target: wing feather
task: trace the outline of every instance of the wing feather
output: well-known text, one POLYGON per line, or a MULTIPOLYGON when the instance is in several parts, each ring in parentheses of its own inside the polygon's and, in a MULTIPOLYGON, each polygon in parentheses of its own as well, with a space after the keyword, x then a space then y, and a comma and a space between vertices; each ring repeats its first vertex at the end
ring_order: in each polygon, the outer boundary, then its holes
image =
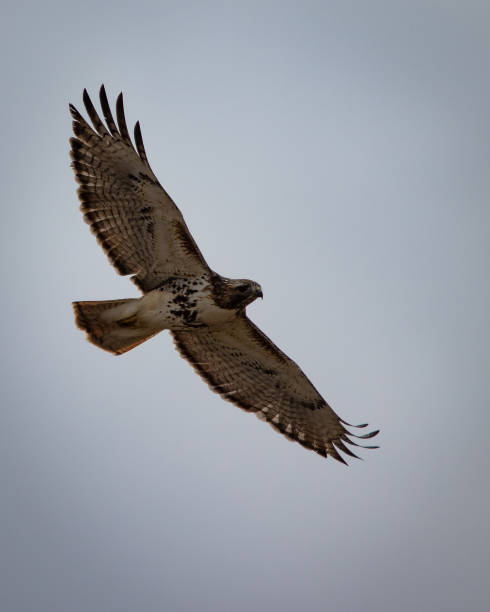
POLYGON ((120 136, 119 132, 114 120, 107 97, 104 85, 102 85, 100 89, 100 98, 101 106, 104 116, 107 125, 112 136, 116 137, 120 136))
POLYGON ((70 139, 72 163, 76 178, 80 185, 78 193, 85 219, 112 263, 121 274, 133 274, 132 280, 145 292, 155 288, 170 276, 196 276, 210 271, 178 208, 160 184, 150 168, 144 146, 139 123, 135 127, 136 151, 131 141, 126 124, 122 94, 117 99, 116 108, 117 126, 111 111, 103 85, 100 91, 100 103, 107 128, 96 110, 85 89, 83 95, 83 101, 93 127, 87 122, 74 106, 70 104, 75 138, 70 139))
POLYGON ((86 89, 83 89, 83 101, 86 108, 88 114, 97 132, 101 137, 108 133, 108 131, 101 120, 92 102, 86 89))
POLYGON ((130 148, 134 149, 129 133, 126 122, 124 110, 123 93, 121 92, 118 96, 116 102, 116 113, 120 134, 123 140, 130 148))
POLYGON ((141 159, 149 166, 143 141, 140 124, 138 120, 135 125, 134 132, 135 141, 138 153, 141 159))
MULTIPOLYGON (((213 390, 232 403, 248 411, 253 412, 262 420, 266 421, 282 434, 325 457, 330 456, 341 462, 346 463, 339 451, 353 457, 357 456, 345 446, 344 442, 360 446, 349 439, 350 434, 339 417, 325 401, 294 361, 290 359, 243 314, 230 323, 220 327, 194 329, 190 331, 172 331, 175 344, 182 356, 189 361, 194 368, 213 390)), ((374 431, 364 437, 372 437, 379 432, 374 431)))

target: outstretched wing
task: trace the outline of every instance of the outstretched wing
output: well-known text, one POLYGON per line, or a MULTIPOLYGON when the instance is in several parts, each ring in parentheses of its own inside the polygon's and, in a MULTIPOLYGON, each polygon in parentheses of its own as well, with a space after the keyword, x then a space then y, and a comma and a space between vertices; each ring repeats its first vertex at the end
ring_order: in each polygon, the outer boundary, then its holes
POLYGON ((70 138, 72 163, 76 178, 80 185, 78 193, 85 219, 109 258, 121 275, 133 274, 132 279, 144 293, 155 288, 168 276, 194 276, 210 270, 192 237, 178 208, 159 183, 148 163, 138 122, 134 128, 135 149, 129 135, 125 119, 122 93, 116 101, 117 126, 113 118, 103 85, 100 90, 100 102, 107 126, 101 120, 85 89, 83 95, 83 100, 93 128, 85 120, 74 106, 70 104, 75 138, 70 138))
MULTIPOLYGON (((346 463, 338 451, 357 457, 344 443, 360 446, 348 437, 353 435, 343 426, 348 424, 341 420, 320 395, 298 366, 290 359, 243 314, 227 325, 214 328, 200 328, 189 331, 171 331, 176 346, 182 356, 188 360, 210 387, 225 399, 244 409, 255 413, 259 418, 268 422, 282 434, 325 457, 329 456, 346 463)), ((356 438, 371 438, 379 432, 374 431, 356 438)), ((364 448, 376 448, 371 445, 364 448)))

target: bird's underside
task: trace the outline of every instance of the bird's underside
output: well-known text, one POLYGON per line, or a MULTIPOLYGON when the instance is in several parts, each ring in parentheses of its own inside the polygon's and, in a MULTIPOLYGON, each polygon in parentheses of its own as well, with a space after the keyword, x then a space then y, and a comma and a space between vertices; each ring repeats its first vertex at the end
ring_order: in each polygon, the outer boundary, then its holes
POLYGON ((72 164, 79 186, 78 193, 84 218, 119 274, 129 275, 143 293, 141 298, 73 303, 77 325, 84 330, 92 343, 114 354, 123 354, 166 328, 171 332, 177 349, 211 388, 225 399, 263 419, 287 437, 325 457, 329 456, 346 463, 339 451, 355 457, 349 446, 361 446, 350 438, 372 438, 378 431, 358 436, 347 431, 346 425, 323 399, 298 366, 247 318, 246 306, 263 294, 259 284, 246 279, 231 280, 220 276, 210 269, 188 229, 178 208, 159 183, 148 163, 139 125, 134 126, 134 147, 125 122, 122 93, 117 100, 114 120, 103 85, 100 90, 100 101, 105 123, 101 119, 84 89, 83 99, 92 127, 71 104, 75 137, 70 139, 72 164))

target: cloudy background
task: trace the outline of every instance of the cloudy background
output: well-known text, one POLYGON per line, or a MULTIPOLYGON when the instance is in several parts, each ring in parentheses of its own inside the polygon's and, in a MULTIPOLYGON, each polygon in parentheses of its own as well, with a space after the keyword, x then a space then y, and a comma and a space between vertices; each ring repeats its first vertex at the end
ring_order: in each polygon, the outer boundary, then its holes
POLYGON ((7 612, 329 610, 359 611, 488 610, 490 550, 489 433, 490 191, 490 10, 488 2, 428 1, 111 2, 89 2, 3 3, 1 25, 2 212, 1 421, 1 610, 7 612), (269 427, 212 394, 162 334, 119 359, 98 350, 74 326, 70 303, 73 299, 105 299, 137 296, 136 287, 115 273, 80 217, 68 156, 69 100, 80 107, 83 86, 94 95, 103 81, 111 100, 124 89, 128 123, 141 119, 148 155, 156 174, 179 205, 209 264, 223 275, 256 279, 264 287, 265 299, 249 307, 249 314, 303 369, 343 418, 381 428, 379 451, 366 451, 347 468, 288 442, 269 427))

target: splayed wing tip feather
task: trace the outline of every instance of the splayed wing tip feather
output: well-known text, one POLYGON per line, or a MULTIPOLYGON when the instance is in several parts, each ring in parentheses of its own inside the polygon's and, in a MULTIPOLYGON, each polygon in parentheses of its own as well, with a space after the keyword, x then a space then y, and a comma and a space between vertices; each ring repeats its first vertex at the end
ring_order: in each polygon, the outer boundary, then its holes
POLYGON ((359 424, 355 425, 356 424, 349 423, 342 419, 339 419, 341 423, 350 427, 360 428, 364 428, 368 426, 368 423, 359 424))

